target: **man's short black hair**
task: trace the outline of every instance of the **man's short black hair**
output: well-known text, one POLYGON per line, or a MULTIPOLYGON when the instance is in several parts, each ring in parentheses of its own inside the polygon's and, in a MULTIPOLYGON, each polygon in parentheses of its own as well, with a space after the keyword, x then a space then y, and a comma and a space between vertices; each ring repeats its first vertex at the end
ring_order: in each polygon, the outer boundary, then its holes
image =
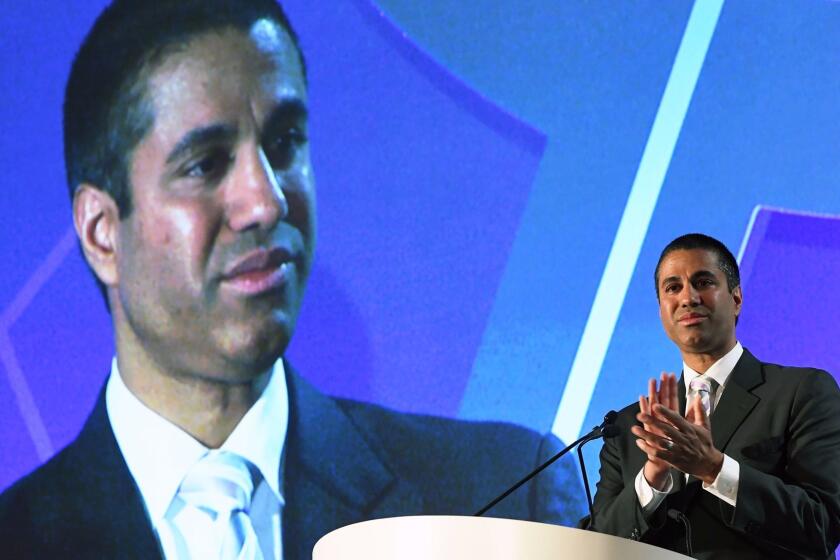
POLYGON ((211 30, 229 27, 247 30, 259 19, 268 19, 280 25, 291 37, 304 64, 297 37, 281 7, 273 0, 116 0, 100 14, 75 57, 65 92, 64 107, 64 150, 67 178, 71 199, 80 184, 88 183, 107 192, 115 200, 122 218, 131 212, 129 167, 133 150, 153 125, 154 117, 145 97, 147 70, 172 49, 182 45, 194 36, 211 30))
MULTIPOLYGON (((87 183, 109 194, 115 201, 121 218, 128 216, 132 208, 130 181, 130 166, 134 150, 154 124, 154 115, 146 95, 148 76, 156 64, 173 49, 178 48, 197 35, 212 30, 227 28, 246 30, 262 18, 275 22, 289 34, 297 50, 305 76, 305 64, 297 37, 280 5, 274 0, 115 0, 99 16, 83 42, 73 62, 65 93, 63 113, 64 151, 67 181, 71 200, 80 184, 87 183)), ((105 294, 105 286, 97 279, 100 290, 105 294)))
POLYGON ((656 294, 659 300, 659 270, 664 259, 671 253, 678 250, 689 250, 700 249, 712 252, 717 256, 718 267, 725 275, 729 292, 740 286, 740 275, 737 260, 725 245, 717 239, 701 233, 690 233, 678 237, 669 243, 663 250, 656 265, 654 277, 656 294))

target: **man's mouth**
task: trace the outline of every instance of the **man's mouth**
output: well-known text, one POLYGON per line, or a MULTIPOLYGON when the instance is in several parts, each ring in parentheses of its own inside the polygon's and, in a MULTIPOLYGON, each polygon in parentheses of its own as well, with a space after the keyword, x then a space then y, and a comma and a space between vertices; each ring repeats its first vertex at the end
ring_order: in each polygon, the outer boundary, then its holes
POLYGON ((688 313, 678 318, 678 323, 684 326, 690 326, 695 325, 701 323, 709 317, 707 315, 696 313, 688 313))
POLYGON ((295 265, 290 251, 278 247, 270 250, 264 249, 257 249, 247 254, 233 263, 223 275, 222 283, 239 294, 249 296, 262 294, 278 288, 286 283, 295 265))

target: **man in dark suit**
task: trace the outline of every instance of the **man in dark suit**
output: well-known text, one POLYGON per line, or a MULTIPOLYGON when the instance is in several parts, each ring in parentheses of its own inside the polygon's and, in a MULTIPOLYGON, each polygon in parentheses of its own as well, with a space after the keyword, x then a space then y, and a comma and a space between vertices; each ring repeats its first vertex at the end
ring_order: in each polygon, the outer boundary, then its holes
MULTIPOLYGON (((307 135, 307 88, 303 56, 285 15, 274 0, 116 0, 97 20, 74 61, 65 96, 65 154, 74 220, 82 250, 106 297, 113 323, 116 352, 108 382, 79 437, 50 461, 0 496, 0 548, 14 557, 121 558, 308 558, 316 538, 344 524, 376 517, 426 513, 471 514, 554 451, 558 440, 505 424, 464 422, 398 413, 367 404, 326 397, 307 385, 282 358, 295 326, 315 247, 315 192, 307 135)), ((570 524, 580 511, 577 479, 566 464, 493 509, 490 514, 570 524)))
POLYGON ((690 522, 692 551, 697 558, 833 558, 840 536, 840 392, 834 379, 824 371, 761 363, 737 342, 735 330, 743 299, 736 259, 721 242, 702 234, 690 234, 675 239, 663 251, 654 274, 661 318, 668 337, 679 347, 684 361, 683 377, 663 373, 660 384, 650 379, 647 396, 619 412, 617 423, 623 428, 621 437, 607 440, 601 452, 601 476, 595 496, 593 529, 686 553, 688 537, 682 520, 690 522))
MULTIPOLYGON (((539 436, 531 431, 506 423, 462 422, 441 418, 397 413, 378 406, 324 396, 289 369, 290 419, 284 477, 285 506, 282 522, 284 559, 309 559, 316 540, 335 528, 369 519, 412 514, 471 515, 517 478, 557 451, 557 438, 539 436)), ((91 558, 152 559, 165 557, 140 494, 114 438, 102 398, 77 439, 38 471, 22 480, 0 498, 0 551, 15 558, 91 558)), ((563 462, 544 473, 489 511, 492 516, 569 525, 582 512, 574 462, 563 462)))

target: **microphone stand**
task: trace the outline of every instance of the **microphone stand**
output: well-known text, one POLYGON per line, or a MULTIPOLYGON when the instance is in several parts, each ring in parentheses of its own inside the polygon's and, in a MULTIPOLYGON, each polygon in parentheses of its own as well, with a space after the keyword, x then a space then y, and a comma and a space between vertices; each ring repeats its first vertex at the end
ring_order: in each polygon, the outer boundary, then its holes
POLYGON ((685 533, 685 540, 687 555, 693 557, 692 542, 692 535, 691 524, 687 517, 678 509, 671 508, 667 510, 667 516, 672 519, 679 521, 683 525, 685 533))
POLYGON ((590 525, 594 518, 593 509, 593 503, 584 460, 582 452, 583 446, 594 438, 591 438, 584 441, 578 446, 577 451, 580 466, 587 499, 589 511, 590 525))
POLYGON ((581 442, 577 449, 577 453, 587 498, 589 513, 589 520, 584 528, 588 528, 591 524, 594 518, 592 497, 585 464, 582 452, 583 446, 589 442, 599 438, 611 438, 617 436, 620 432, 620 428, 611 423, 615 420, 614 416, 610 418, 608 414, 603 425, 598 427, 599 431, 593 433, 587 438, 581 442))
MULTIPOLYGON (((616 415, 615 411, 610 411, 605 417, 604 422, 557 453, 528 474, 511 487, 475 513, 474 516, 481 516, 508 496, 567 453, 576 446, 592 439, 596 439, 605 435, 605 428, 611 427, 616 415)), ((617 432, 606 430, 614 436, 617 432)), ((588 483, 587 485, 587 495, 589 495, 588 483)))

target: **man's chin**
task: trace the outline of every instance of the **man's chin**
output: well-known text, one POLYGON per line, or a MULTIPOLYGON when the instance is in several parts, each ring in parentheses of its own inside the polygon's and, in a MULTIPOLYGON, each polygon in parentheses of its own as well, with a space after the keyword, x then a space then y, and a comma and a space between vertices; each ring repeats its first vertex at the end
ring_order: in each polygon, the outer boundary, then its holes
POLYGON ((679 345, 680 349, 683 353, 694 354, 711 354, 715 352, 716 345, 706 337, 696 337, 689 339, 683 339, 679 345))
POLYGON ((220 332, 215 332, 216 346, 231 364, 239 364, 239 368, 263 370, 270 366, 280 358, 285 351, 292 336, 294 324, 285 314, 280 314, 263 321, 255 320, 228 325, 220 332))

